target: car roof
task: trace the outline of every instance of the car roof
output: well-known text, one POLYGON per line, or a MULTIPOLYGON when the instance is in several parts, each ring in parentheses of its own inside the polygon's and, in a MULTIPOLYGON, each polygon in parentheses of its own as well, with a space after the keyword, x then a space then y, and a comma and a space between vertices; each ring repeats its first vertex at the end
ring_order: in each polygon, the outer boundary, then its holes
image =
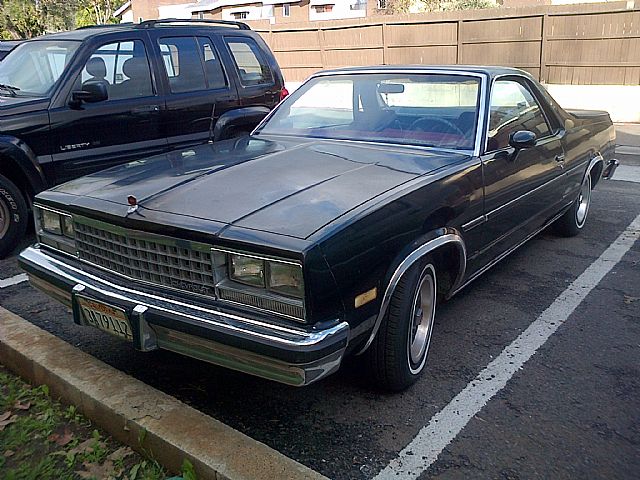
POLYGON ((17 40, 13 41, 0 41, 0 51, 10 51, 23 41, 20 40, 17 40))
POLYGON ((314 76, 320 76, 336 74, 381 72, 390 71, 396 72, 400 71, 408 73, 418 73, 428 71, 446 71, 460 73, 478 73, 493 77, 512 74, 530 76, 527 72, 516 68, 499 66, 460 65, 378 65, 380 66, 356 67, 349 67, 325 70, 316 73, 314 76))
POLYGON ((207 28, 230 30, 237 32, 250 31, 250 28, 242 22, 205 20, 190 20, 167 19, 163 20, 155 20, 145 21, 139 24, 129 23, 90 26, 68 31, 52 33, 37 37, 28 41, 55 40, 64 40, 83 41, 95 37, 104 36, 113 33, 136 30, 142 30, 156 27, 164 29, 207 28))

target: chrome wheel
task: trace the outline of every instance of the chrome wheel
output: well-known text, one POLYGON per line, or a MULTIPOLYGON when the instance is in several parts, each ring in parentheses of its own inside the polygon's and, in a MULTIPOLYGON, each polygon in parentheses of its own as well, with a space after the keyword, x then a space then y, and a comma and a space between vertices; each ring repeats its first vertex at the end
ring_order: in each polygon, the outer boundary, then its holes
POLYGON ((576 217, 576 224, 578 228, 582 228, 586 220, 589 208, 590 203, 591 191, 591 183, 590 176, 591 175, 587 174, 582 184, 579 196, 577 200, 576 217))
POLYGON ((10 222, 10 213, 8 207, 4 201, 0 200, 0 238, 4 237, 9 228, 10 222))
POLYGON ((416 374, 420 372, 425 364, 435 316, 437 287, 436 282, 436 274, 433 266, 430 264, 424 268, 420 277, 413 301, 413 307, 411 315, 411 323, 408 331, 407 348, 409 368, 412 374, 416 374))

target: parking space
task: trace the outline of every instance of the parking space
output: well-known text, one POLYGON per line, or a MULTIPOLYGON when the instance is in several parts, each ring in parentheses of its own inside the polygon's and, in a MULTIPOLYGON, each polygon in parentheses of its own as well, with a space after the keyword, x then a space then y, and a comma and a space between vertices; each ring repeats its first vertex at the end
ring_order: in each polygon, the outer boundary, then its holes
POLYGON ((445 478, 568 478, 585 477, 636 478, 640 462, 640 280, 640 242, 629 241, 629 226, 640 213, 640 184, 624 181, 601 182, 594 194, 588 223, 580 237, 560 238, 546 230, 440 308, 427 371, 419 383, 400 395, 387 395, 371 389, 364 379, 359 358, 346 363, 338 374, 304 389, 296 389, 219 368, 167 352, 139 353, 116 339, 72 323, 68 310, 45 297, 22 280, 14 257, 0 262, 0 278, 8 282, 0 288, 1 305, 108 363, 185 402, 322 473, 334 479, 387 477, 392 478, 438 477, 445 478), (506 383, 472 408, 451 408, 450 402, 464 390, 557 300, 585 271, 601 262, 600 274, 571 310, 563 310, 562 321, 506 383), (455 425, 437 430, 444 435, 443 448, 433 453, 434 438, 415 442, 434 417, 450 419, 467 415, 458 434, 455 425), (626 243, 618 261, 600 257, 626 230, 626 243), (451 417, 436 416, 449 406, 451 417))

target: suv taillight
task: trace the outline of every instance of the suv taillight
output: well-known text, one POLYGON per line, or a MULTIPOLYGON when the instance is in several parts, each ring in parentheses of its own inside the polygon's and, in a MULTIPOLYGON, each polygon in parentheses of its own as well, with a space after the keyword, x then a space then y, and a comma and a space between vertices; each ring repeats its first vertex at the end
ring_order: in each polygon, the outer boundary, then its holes
POLYGON ((280 101, 284 100, 289 94, 289 91, 284 87, 283 87, 280 93, 280 101))

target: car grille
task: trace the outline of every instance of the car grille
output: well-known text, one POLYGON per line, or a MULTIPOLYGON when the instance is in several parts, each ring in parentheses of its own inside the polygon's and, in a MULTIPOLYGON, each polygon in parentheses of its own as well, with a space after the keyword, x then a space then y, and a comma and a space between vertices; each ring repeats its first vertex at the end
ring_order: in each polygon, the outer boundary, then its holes
POLYGON ((117 228, 107 229, 74 221, 77 248, 80 259, 134 279, 189 292, 213 296, 215 291, 212 267, 212 254, 207 246, 199 249, 193 248, 193 244, 159 236, 144 234, 144 237, 138 232, 117 228))

